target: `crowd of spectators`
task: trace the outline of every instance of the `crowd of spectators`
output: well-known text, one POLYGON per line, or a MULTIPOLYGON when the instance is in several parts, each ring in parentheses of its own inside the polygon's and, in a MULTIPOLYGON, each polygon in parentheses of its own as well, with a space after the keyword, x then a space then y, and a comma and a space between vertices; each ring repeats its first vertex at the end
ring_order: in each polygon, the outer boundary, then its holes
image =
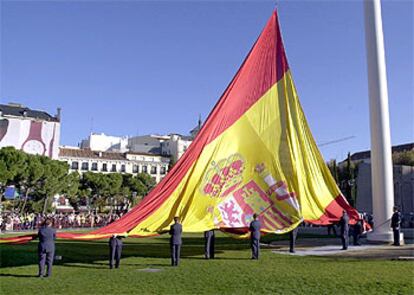
POLYGON ((46 218, 51 218, 53 221, 53 226, 58 229, 77 228, 91 228, 104 226, 122 217, 123 212, 118 212, 103 214, 105 213, 57 213, 53 214, 31 213, 26 213, 22 214, 16 213, 9 212, 5 213, 2 213, 0 219, 0 228, 2 232, 7 231, 13 231, 36 230, 41 226, 46 218))

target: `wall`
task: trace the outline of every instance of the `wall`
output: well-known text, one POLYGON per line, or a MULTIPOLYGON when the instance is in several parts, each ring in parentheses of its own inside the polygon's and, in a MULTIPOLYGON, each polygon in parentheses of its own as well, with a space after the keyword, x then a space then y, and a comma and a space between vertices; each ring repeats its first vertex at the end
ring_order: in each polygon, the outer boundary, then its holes
POLYGON ((92 134, 86 139, 81 141, 81 148, 86 148, 90 149, 94 151, 117 151, 124 152, 127 150, 128 138, 124 137, 109 136, 102 133, 103 134, 92 134))
POLYGON ((0 116, 0 147, 12 146, 31 154, 37 154, 47 156, 56 159, 58 159, 60 135, 60 122, 45 121, 28 118, 15 118, 0 116))
MULTIPOLYGON (((404 215, 408 215, 410 212, 414 212, 414 167, 398 165, 393 167, 394 185, 394 199, 395 205, 398 205, 404 215)), ((364 211, 372 213, 372 198, 371 175, 371 165, 368 163, 361 163, 358 167, 357 190, 357 199, 356 206, 358 210, 364 211)))
POLYGON ((154 178, 157 183, 161 181, 164 178, 168 171, 168 158, 155 157, 151 157, 132 155, 127 155, 127 159, 123 160, 108 159, 98 158, 89 158, 75 157, 61 156, 58 160, 66 162, 69 164, 71 172, 76 171, 80 173, 88 172, 111 173, 124 173, 135 174, 144 172, 143 170, 143 166, 147 166, 147 172, 150 176, 154 178), (72 164, 74 161, 78 162, 78 169, 72 169, 72 164), (82 163, 88 163, 88 169, 83 171, 82 167, 82 163), (156 166, 156 173, 151 173, 151 168, 156 166), (103 164, 107 164, 107 170, 103 172, 103 164), (97 164, 96 170, 92 170, 93 163, 97 164), (116 171, 112 171, 112 165, 116 165, 116 171), (125 165, 125 171, 120 170, 122 165, 125 165), (134 171, 134 166, 137 166, 138 171, 134 171), (165 172, 161 173, 162 166, 165 172))

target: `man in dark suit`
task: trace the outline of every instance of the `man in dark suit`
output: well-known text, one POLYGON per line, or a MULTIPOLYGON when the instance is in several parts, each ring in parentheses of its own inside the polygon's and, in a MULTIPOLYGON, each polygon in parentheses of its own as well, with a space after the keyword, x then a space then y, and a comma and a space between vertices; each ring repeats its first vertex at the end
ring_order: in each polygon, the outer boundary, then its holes
POLYGON ((295 249, 296 241, 298 230, 299 227, 296 227, 296 228, 289 232, 289 237, 290 245, 289 252, 291 253, 295 253, 295 249))
POLYGON ((349 241, 349 217, 346 211, 344 210, 343 209, 343 214, 341 218, 339 223, 340 225, 340 229, 342 245, 342 250, 346 250, 348 249, 349 241))
POLYGON ((110 250, 109 257, 109 267, 111 270, 114 266, 114 261, 115 263, 115 268, 119 268, 122 251, 123 242, 122 241, 122 237, 117 235, 113 235, 109 240, 109 246, 110 250))
POLYGON ((214 230, 204 231, 205 245, 205 258, 208 259, 214 259, 214 255, 215 239, 215 235, 214 230))
POLYGON ((170 240, 171 254, 171 260, 172 266, 178 266, 180 257, 180 250, 182 242, 182 237, 181 239, 182 231, 182 226, 179 222, 179 217, 174 217, 174 224, 170 226, 170 230, 169 232, 171 236, 170 240))
POLYGON ((50 277, 52 273, 52 267, 54 258, 55 248, 56 230, 52 226, 52 220, 48 218, 45 221, 42 227, 39 229, 38 234, 39 242, 38 246, 39 268, 39 272, 38 277, 44 277, 45 264, 47 264, 47 272, 46 277, 50 277))
POLYGON ((259 257, 260 247, 260 232, 261 224, 259 220, 257 220, 257 214, 253 214, 253 221, 250 223, 249 230, 251 233, 251 241, 252 255, 252 259, 256 259, 256 261, 259 257))
POLYGON ((360 246, 361 244, 359 241, 361 236, 363 232, 363 220, 361 216, 359 216, 359 218, 353 226, 353 232, 352 230, 353 240, 353 245, 356 246, 360 246))
POLYGON ((394 206, 393 210, 394 212, 391 218, 391 227, 393 230, 394 241, 393 245, 396 246, 400 246, 400 229, 402 218, 401 219, 401 214, 398 209, 398 207, 394 206))

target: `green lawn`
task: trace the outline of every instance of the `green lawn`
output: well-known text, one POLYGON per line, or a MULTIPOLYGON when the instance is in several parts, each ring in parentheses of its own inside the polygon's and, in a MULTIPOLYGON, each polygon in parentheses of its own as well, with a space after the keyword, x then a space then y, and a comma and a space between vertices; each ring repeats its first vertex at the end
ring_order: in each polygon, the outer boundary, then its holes
MULTIPOLYGON (((123 257, 120 269, 109 270, 107 265, 108 241, 79 242, 75 241, 57 241, 57 255, 61 255, 64 259, 55 263, 53 276, 49 278, 37 278, 37 241, 24 245, 1 245, 0 294, 226 294, 404 294, 414 294, 413 263, 408 261, 372 260, 351 259, 347 258, 296 257, 271 253, 271 249, 262 249, 260 261, 251 261, 248 241, 235 239, 219 234, 216 240, 217 260, 203 260, 203 239, 196 235, 186 235, 183 242, 181 265, 177 268, 170 267, 168 237, 141 239, 125 239, 124 244, 123 257), (160 272, 151 273, 138 271, 148 267, 161 269, 160 272)), ((271 236, 266 239, 276 239, 271 236)))

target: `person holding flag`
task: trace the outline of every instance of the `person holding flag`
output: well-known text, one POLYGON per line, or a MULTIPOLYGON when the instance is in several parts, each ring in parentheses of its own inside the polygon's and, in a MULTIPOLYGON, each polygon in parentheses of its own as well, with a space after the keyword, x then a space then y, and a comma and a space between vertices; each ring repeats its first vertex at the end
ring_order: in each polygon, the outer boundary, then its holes
POLYGON ((346 250, 348 249, 349 241, 349 217, 346 211, 344 210, 343 209, 343 214, 339 222, 340 226, 341 237, 342 245, 342 250, 346 250))
POLYGON ((396 246, 400 246, 400 230, 401 220, 402 222, 401 214, 399 211, 397 206, 394 206, 393 211, 394 209, 394 212, 391 219, 391 228, 393 229, 394 241, 393 245, 396 246))
POLYGON ((175 216, 177 217, 174 217, 174 224, 170 226, 170 230, 169 232, 171 236, 170 240, 171 254, 171 258, 172 266, 178 266, 180 258, 180 250, 182 242, 182 237, 181 239, 182 231, 182 226, 179 222, 179 217, 175 216))
POLYGON ((251 241, 252 255, 252 259, 254 259, 258 260, 259 256, 260 248, 260 232, 261 224, 259 220, 257 220, 257 216, 256 212, 253 216, 253 220, 250 224, 249 229, 251 233, 251 241))
POLYGON ((47 272, 46 277, 50 277, 52 273, 52 267, 54 258, 55 248, 56 230, 52 226, 52 221, 49 217, 45 221, 43 226, 39 229, 38 234, 39 241, 38 248, 39 266, 39 270, 38 277, 44 277, 45 264, 47 264, 47 272))

